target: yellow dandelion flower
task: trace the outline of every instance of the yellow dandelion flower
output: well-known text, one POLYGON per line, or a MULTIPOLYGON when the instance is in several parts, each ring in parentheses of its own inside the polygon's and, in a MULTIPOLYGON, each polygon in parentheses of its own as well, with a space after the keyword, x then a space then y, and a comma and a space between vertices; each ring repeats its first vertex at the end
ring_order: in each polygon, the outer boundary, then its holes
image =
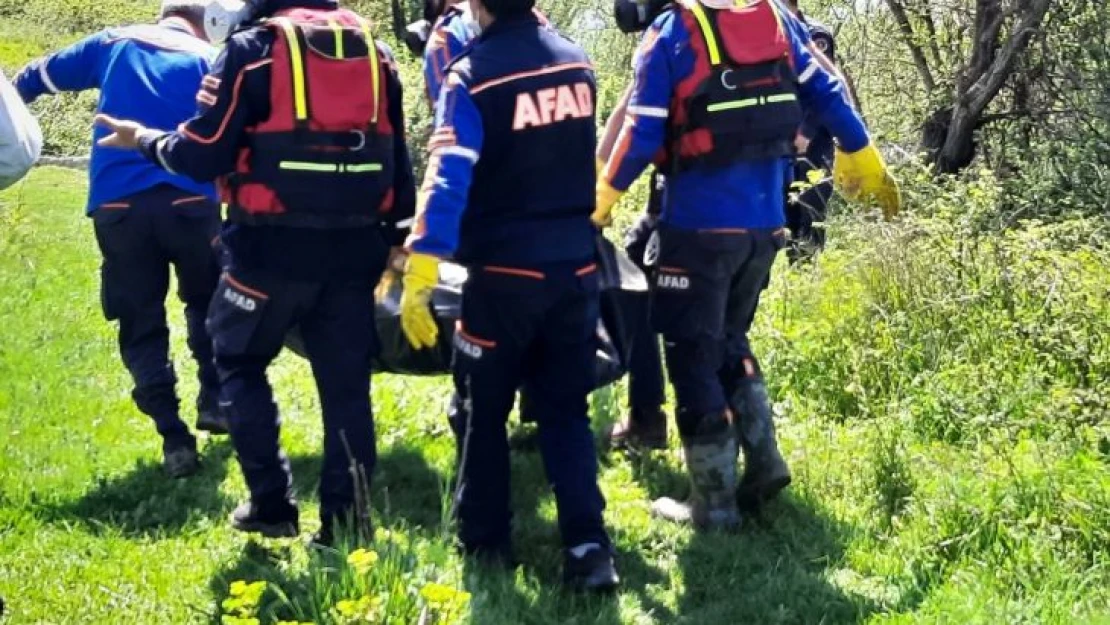
POLYGON ((363 549, 358 549, 348 555, 347 560, 348 564, 358 572, 362 574, 369 572, 378 561, 380 557, 376 551, 363 549))
POLYGON ((240 580, 236 580, 231 583, 229 589, 229 594, 233 597, 240 597, 246 592, 247 588, 247 582, 240 580))
POLYGON ((464 604, 469 601, 470 597, 469 593, 452 587, 437 583, 429 583, 421 588, 420 594, 431 606, 443 606, 451 604, 464 604))

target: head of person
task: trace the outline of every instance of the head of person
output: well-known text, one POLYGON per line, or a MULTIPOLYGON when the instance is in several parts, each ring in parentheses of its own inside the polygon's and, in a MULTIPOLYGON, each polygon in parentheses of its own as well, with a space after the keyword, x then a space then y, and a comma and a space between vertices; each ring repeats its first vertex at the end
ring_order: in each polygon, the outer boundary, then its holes
POLYGON ((160 21, 176 21, 188 26, 194 35, 203 39, 208 39, 204 24, 205 14, 210 1, 204 0, 162 0, 159 17, 160 21))
POLYGON ((799 0, 784 0, 785 5, 793 14, 797 15, 800 11, 799 0))
POLYGON ((484 29, 498 19, 518 17, 532 14, 535 6, 535 0, 469 0, 471 11, 480 27, 484 29))

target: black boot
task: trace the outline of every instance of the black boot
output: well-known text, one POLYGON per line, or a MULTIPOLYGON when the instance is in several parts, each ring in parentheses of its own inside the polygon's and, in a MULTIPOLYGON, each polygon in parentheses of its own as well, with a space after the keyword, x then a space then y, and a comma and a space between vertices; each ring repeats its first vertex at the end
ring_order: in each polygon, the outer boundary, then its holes
POLYGON ((218 393, 215 389, 202 388, 197 398, 196 403, 197 414, 196 429, 215 435, 226 435, 229 431, 227 418, 219 404, 218 393))
POLYGON ((564 584, 573 590, 581 592, 600 593, 613 593, 619 585, 620 579, 616 569, 614 560, 609 550, 597 544, 586 544, 566 550, 564 565, 564 584))
POLYGON ((737 506, 747 512, 757 511, 763 503, 772 499, 791 483, 792 478, 788 467, 778 448, 770 403, 764 382, 758 377, 744 378, 730 400, 737 417, 736 430, 744 458, 744 469, 736 495, 737 506))
POLYGON ((737 446, 733 429, 724 414, 715 414, 701 419, 701 426, 697 434, 682 437, 687 468, 691 478, 691 493, 688 502, 682 502, 666 497, 656 500, 652 506, 652 514, 677 523, 692 523, 695 529, 732 531, 740 526, 740 519, 736 504, 737 473, 736 468, 737 446))
POLYGON ((172 439, 168 439, 163 442, 163 467, 168 476, 175 479, 185 478, 193 475, 199 471, 200 464, 195 441, 192 436, 188 435, 172 439))
POLYGON ((295 502, 283 500, 272 504, 261 505, 252 501, 245 502, 235 509, 230 518, 231 525, 236 530, 249 533, 256 533, 269 538, 296 537, 299 532, 299 513, 295 502))

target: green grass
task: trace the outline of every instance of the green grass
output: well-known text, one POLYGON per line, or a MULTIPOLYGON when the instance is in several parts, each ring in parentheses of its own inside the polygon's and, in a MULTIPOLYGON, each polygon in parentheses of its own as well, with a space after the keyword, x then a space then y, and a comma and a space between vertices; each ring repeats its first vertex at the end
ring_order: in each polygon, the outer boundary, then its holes
MULTIPOLYGON (((130 405, 128 377, 117 358, 112 327, 99 314, 96 243, 83 213, 84 174, 45 167, 0 196, 0 428, 0 595, 7 601, 6 623, 217 623, 225 613, 309 622, 350 622, 360 596, 371 622, 414 623, 428 607, 431 622, 518 623, 1100 623, 1110 614, 1110 451, 1106 282, 1110 256, 1101 248, 1049 245, 1064 234, 1033 236, 1035 226, 987 244, 975 264, 959 260, 950 225, 923 223, 884 233, 894 245, 876 245, 876 227, 858 223, 835 231, 834 248, 812 272, 777 271, 755 334, 775 390, 782 442, 796 474, 796 486, 736 536, 700 535, 652 522, 647 508, 651 496, 686 493, 677 447, 645 456, 604 456, 602 478, 625 586, 612 600, 571 597, 557 590, 559 556, 553 502, 536 453, 513 455, 517 547, 524 565, 512 575, 471 569, 453 552, 447 509, 454 446, 444 419, 449 382, 378 376, 373 387, 381 460, 371 493, 379 526, 397 532, 370 545, 380 557, 368 572, 357 572, 340 554, 310 555, 298 541, 257 541, 229 531, 224 518, 246 492, 229 444, 216 438, 203 441, 204 471, 192 480, 173 483, 160 475, 158 442, 149 422, 130 405), (468 611, 431 603, 419 593, 431 581, 470 592, 468 611), (248 592, 224 603, 235 580, 269 582, 255 602, 248 592)), ((307 528, 312 530, 321 440, 317 400, 306 363, 284 355, 272 372, 307 528)), ((194 393, 179 306, 172 306, 176 361, 186 399, 194 393)), ((625 392, 620 388, 594 397, 596 426, 615 418, 625 392)))

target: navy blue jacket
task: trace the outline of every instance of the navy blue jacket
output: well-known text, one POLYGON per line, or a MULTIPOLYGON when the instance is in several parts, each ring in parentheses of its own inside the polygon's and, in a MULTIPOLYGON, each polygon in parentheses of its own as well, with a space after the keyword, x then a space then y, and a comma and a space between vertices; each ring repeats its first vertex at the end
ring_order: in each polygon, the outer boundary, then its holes
POLYGON ((500 264, 514 266, 536 266, 589 259, 594 255, 594 228, 589 219, 594 206, 596 130, 594 106, 596 87, 592 68, 583 50, 530 15, 498 18, 448 69, 446 82, 437 102, 435 128, 430 143, 431 156, 414 231, 407 244, 412 251, 453 259, 465 265, 500 264))
MULTIPOLYGON (((801 132, 810 142, 808 148, 803 156, 810 166, 831 170, 834 158, 835 144, 831 134, 813 114, 805 116, 801 132)), ((833 63, 837 63, 835 41, 831 31, 823 24, 799 14, 799 18, 808 29, 812 40, 816 48, 820 51, 833 63)))
MULTIPOLYGON (((226 224, 221 237, 237 266, 268 270, 295 278, 311 279, 334 276, 366 277, 369 270, 380 267, 387 245, 398 246, 405 241, 415 208, 415 185, 410 158, 405 140, 402 86, 391 53, 380 43, 388 68, 386 77, 390 119, 395 131, 395 158, 394 205, 381 227, 319 231, 291 227, 226 224)), ((204 182, 233 172, 240 148, 247 139, 247 129, 270 117, 271 48, 275 35, 266 28, 248 28, 235 33, 201 85, 199 114, 174 132, 141 140, 140 149, 148 158, 168 169, 204 182)), ((266 6, 274 11, 291 7, 334 9, 338 4, 332 0, 271 0, 266 6)))

